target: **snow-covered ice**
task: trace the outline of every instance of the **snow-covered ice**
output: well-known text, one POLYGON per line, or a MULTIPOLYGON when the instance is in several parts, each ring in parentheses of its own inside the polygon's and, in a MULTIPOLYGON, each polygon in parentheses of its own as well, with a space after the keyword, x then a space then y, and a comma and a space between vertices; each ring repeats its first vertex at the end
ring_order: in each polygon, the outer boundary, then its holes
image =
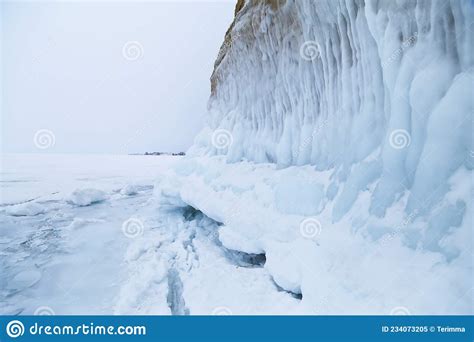
MULTIPOLYGON (((277 285, 265 267, 265 256, 233 251, 223 246, 219 238, 219 223, 189 206, 166 206, 157 199, 162 190, 153 189, 157 179, 166 179, 181 157, 151 156, 101 156, 108 162, 100 164, 97 156, 55 156, 9 155, 2 174, 3 178, 13 177, 9 170, 36 180, 38 189, 44 189, 44 196, 37 192, 34 199, 28 198, 31 190, 25 188, 25 194, 18 194, 24 187, 21 182, 16 189, 8 185, 3 185, 7 190, 0 211, 0 261, 1 265, 0 310, 1 314, 32 314, 42 306, 56 314, 280 314, 303 313, 298 294, 289 292, 277 285), (34 216, 10 216, 7 209, 25 204, 12 204, 15 199, 26 199, 42 208, 42 212, 34 216), (65 180, 55 185, 51 174, 57 167, 70 175, 81 175, 79 180, 71 177, 69 185, 65 180), (88 201, 72 203, 70 189, 80 189, 76 192, 88 201), (104 192, 106 200, 97 201, 95 194, 104 192), (133 191, 126 191, 126 196, 122 190, 133 184, 133 191), (66 165, 73 165, 74 169, 68 170, 66 165), (130 178, 130 164, 134 170, 130 178), (90 168, 92 162, 96 163, 94 169, 90 168), (73 164, 68 158, 77 159, 73 164), (33 163, 37 167, 27 169, 33 163)), ((170 193, 174 190, 163 187, 163 191, 170 193)))
POLYGON ((2 155, 0 226, 0 314, 33 314, 38 307, 45 306, 51 308, 55 314, 100 314, 113 313, 121 286, 127 273, 123 264, 127 249, 134 239, 125 235, 122 226, 130 217, 136 216, 142 207, 146 206, 152 195, 153 183, 156 176, 176 161, 177 157, 66 155, 17 155, 2 155), (136 184, 136 195, 123 196, 119 191, 131 183, 136 184), (71 195, 77 188, 80 201, 71 202, 71 195), (96 201, 105 194, 106 200, 96 201))
POLYGON ((138 187, 132 184, 128 184, 120 190, 120 193, 125 196, 130 196, 135 195, 138 193, 139 189, 138 187))
POLYGON ((44 210, 43 206, 37 203, 33 202, 25 202, 27 203, 22 203, 6 207, 6 210, 5 210, 8 215, 17 216, 34 216, 40 214, 44 212, 44 210))
POLYGON ((105 192, 97 189, 93 189, 87 188, 89 189, 77 189, 70 195, 69 200, 71 203, 80 206, 87 206, 99 202, 104 201, 107 197, 105 192))
MULTIPOLYGON (((310 166, 277 169, 274 164, 257 164, 250 162, 226 164, 221 157, 200 157, 181 160, 173 166, 166 177, 161 178, 155 186, 156 199, 165 207, 179 205, 175 197, 179 197, 182 207, 198 208, 204 215, 218 223, 218 239, 225 248, 246 253, 265 255, 264 269, 278 287, 290 293, 303 295, 297 306, 289 305, 288 309, 296 307, 299 314, 389 314, 394 307, 405 307, 413 314, 469 313, 472 309, 472 259, 471 218, 467 215, 461 223, 449 222, 449 215, 442 224, 453 227, 446 236, 420 236, 417 232, 429 229, 431 222, 404 212, 407 196, 401 197, 382 219, 369 216, 371 186, 363 190, 351 202, 348 214, 337 220, 332 216, 337 204, 327 198, 315 199, 318 194, 326 194, 330 188, 330 172, 317 172, 310 166)), ((471 209, 470 190, 464 186, 470 182, 471 172, 462 168, 450 180, 446 206, 459 209, 458 215, 463 215, 465 208, 458 203, 466 203, 468 213, 471 209)), ((432 212, 434 218, 447 213, 446 209, 432 212)))
POLYGON ((208 122, 187 154, 188 158, 174 167, 174 173, 155 187, 158 199, 168 206, 192 206, 220 224, 219 238, 225 247, 243 252, 266 254, 265 267, 280 288, 302 295, 301 306, 313 313, 390 313, 394 307, 402 307, 414 314, 456 314, 473 312, 473 237, 472 233, 473 105, 472 97, 474 62, 472 50, 473 1, 399 1, 289 0, 270 2, 241 1, 235 20, 228 30, 212 75, 208 122))
POLYGON ((389 314, 400 311, 413 314, 473 314, 472 170, 474 166, 472 126, 474 63, 472 51, 473 1, 371 0, 365 1, 323 0, 289 0, 285 1, 240 1, 241 7, 226 36, 213 72, 208 122, 185 157, 115 156, 5 155, 3 159, 0 217, 0 313, 30 313, 45 305, 57 313, 176 314, 389 314))

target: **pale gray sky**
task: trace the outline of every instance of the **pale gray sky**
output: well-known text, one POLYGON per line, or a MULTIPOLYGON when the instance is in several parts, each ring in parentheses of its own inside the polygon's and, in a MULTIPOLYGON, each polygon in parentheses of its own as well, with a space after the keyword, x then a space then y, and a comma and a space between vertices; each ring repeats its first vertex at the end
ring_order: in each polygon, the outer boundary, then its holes
POLYGON ((15 2, 1 3, 1 53, 3 98, 1 107, 3 152, 122 153, 153 151, 184 151, 191 145, 194 137, 204 124, 207 100, 210 92, 209 79, 218 50, 233 16, 235 1, 208 1, 94 2, 15 2), (53 134, 54 145, 34 138, 36 133, 42 129, 53 134))

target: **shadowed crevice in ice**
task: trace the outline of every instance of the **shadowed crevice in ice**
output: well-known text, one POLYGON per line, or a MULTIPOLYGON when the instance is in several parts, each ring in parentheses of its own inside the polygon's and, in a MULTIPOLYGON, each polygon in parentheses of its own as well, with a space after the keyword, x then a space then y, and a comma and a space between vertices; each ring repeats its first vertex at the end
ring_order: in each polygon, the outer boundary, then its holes
POLYGON ((188 206, 184 208, 183 213, 183 217, 184 217, 186 221, 191 221, 195 219, 199 214, 204 215, 201 211, 191 206, 188 206))
POLYGON ((189 310, 186 306, 183 296, 183 284, 178 271, 174 268, 171 268, 168 272, 168 290, 167 299, 168 305, 171 311, 172 315, 189 315, 189 310))
POLYGON ((257 254, 247 253, 239 251, 228 249, 222 246, 221 247, 223 250, 228 261, 235 265, 242 267, 254 268, 257 267, 264 267, 266 260, 265 254, 257 254))
MULTIPOLYGON (((259 254, 249 253, 231 249, 225 247, 219 239, 218 231, 215 228, 221 227, 222 223, 212 219, 201 211, 191 206, 188 206, 183 209, 183 215, 186 221, 190 221, 194 220, 200 216, 205 217, 215 223, 213 230, 208 232, 209 239, 218 247, 219 247, 226 259, 229 263, 238 267, 251 268, 264 268, 266 261, 266 254, 264 253, 259 254)), ((301 301, 303 297, 301 291, 297 292, 285 289, 278 285, 272 277, 269 278, 277 291, 287 294, 293 298, 301 301)), ((196 234, 192 234, 189 241, 185 241, 185 248, 193 245, 193 240, 196 234)))
MULTIPOLYGON (((212 236, 212 240, 222 251, 228 261, 232 264, 241 267, 253 268, 256 267, 264 267, 266 260, 265 254, 259 254, 247 253, 240 251, 229 249, 223 246, 222 242, 219 240, 218 235, 216 229, 215 231, 210 232, 212 236)), ((220 226, 222 223, 213 220, 207 216, 199 210, 191 206, 189 206, 184 209, 183 215, 186 221, 191 221, 195 219, 200 215, 201 215, 216 223, 216 226, 220 226)), ((188 245, 192 246, 192 240, 196 234, 192 234, 190 240, 185 242, 184 247, 187 249, 188 245)))
POLYGON ((38 199, 43 196, 37 196, 39 197, 32 198, 22 201, 17 202, 5 203, 0 204, 0 207, 5 207, 17 205, 28 203, 32 202, 38 199))
POLYGON ((298 292, 294 292, 287 290, 286 290, 281 287, 274 281, 273 277, 272 276, 272 281, 279 292, 284 292, 288 294, 294 298, 300 300, 302 300, 303 297, 301 292, 297 293, 298 292))

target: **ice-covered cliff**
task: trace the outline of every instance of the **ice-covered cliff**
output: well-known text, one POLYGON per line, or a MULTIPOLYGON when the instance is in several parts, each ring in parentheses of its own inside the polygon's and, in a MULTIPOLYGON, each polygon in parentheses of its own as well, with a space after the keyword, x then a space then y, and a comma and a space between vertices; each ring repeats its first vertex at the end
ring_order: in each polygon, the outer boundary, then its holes
MULTIPOLYGON (((382 216, 386 209, 403 190, 410 188, 409 211, 417 209, 417 200, 432 196, 423 207, 427 210, 447 190, 442 184, 461 165, 472 166, 469 154, 472 150, 471 99, 473 63, 471 30, 473 3, 464 0, 388 1, 255 1, 239 2, 239 10, 220 53, 212 79, 213 92, 210 102, 210 130, 222 128, 232 133, 233 143, 226 149, 215 148, 210 138, 197 142, 210 154, 226 154, 228 162, 237 162, 244 158, 256 162, 274 162, 281 166, 312 164, 319 170, 334 169, 337 180, 348 180, 352 166, 375 152, 375 161, 366 165, 369 180, 380 179, 373 195, 372 213, 382 216)), ((342 209, 334 214, 338 219, 342 214, 342 209)))
POLYGON ((234 21, 228 31, 216 61, 211 81, 210 115, 208 125, 197 138, 186 159, 168 177, 157 182, 158 196, 163 204, 194 207, 220 224, 219 239, 228 249, 266 255, 265 268, 280 288, 303 296, 301 306, 313 313, 388 313, 393 310, 415 313, 472 313, 472 233, 473 103, 474 57, 472 53, 473 3, 467 0, 338 0, 238 0, 234 21), (442 293, 443 299, 433 300, 442 293))

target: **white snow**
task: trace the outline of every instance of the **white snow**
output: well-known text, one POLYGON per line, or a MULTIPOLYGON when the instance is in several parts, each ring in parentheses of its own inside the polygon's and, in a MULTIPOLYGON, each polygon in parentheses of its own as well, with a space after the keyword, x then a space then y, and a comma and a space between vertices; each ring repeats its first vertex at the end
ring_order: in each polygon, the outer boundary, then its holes
MULTIPOLYGON (((147 204, 152 196, 154 178, 176 161, 179 157, 130 156, 46 155, 4 155, 0 186, 3 203, 13 203, 18 200, 36 199, 31 202, 15 205, 0 205, 0 314, 32 314, 40 307, 50 307, 55 314, 111 314, 118 300, 120 289, 126 281, 127 269, 122 265, 128 247, 134 240, 123 234, 122 225, 131 217, 140 217, 140 210, 148 208, 147 215, 156 216, 155 209, 147 204), (102 189, 108 199, 88 206, 81 206, 70 202, 70 193, 75 189, 102 189), (120 189, 131 183, 138 185, 140 190, 135 196, 124 196, 119 193, 120 189), (32 207, 41 208, 42 213, 34 216, 11 216, 12 208, 30 215, 32 207)), ((94 191, 79 191, 80 205, 99 199, 94 191)), ((166 301, 161 304, 164 308, 168 307, 166 301)))
POLYGON ((27 203, 16 204, 18 205, 7 206, 5 210, 8 215, 17 216, 33 216, 44 213, 44 208, 40 204, 33 202, 25 202, 27 203))
POLYGON ((57 313, 120 314, 389 314, 400 310, 415 314, 473 314, 473 291, 472 180, 473 156, 471 88, 474 75, 471 35, 473 7, 470 1, 344 1, 330 0, 314 1, 286 0, 276 11, 262 2, 247 2, 230 32, 233 39, 216 65, 208 122, 185 157, 10 155, 3 157, 0 217, 0 313, 33 313, 37 307, 50 306, 57 313))
POLYGON ((474 68, 471 39, 473 8, 470 1, 305 1, 287 0, 276 10, 264 3, 246 2, 229 33, 234 39, 222 51, 212 78, 215 83, 209 103, 210 113, 208 122, 183 160, 167 178, 160 179, 155 188, 158 200, 167 206, 191 206, 222 225, 219 229, 219 240, 228 248, 249 253, 265 253, 267 260, 265 267, 278 285, 289 291, 302 293, 302 306, 318 313, 389 314, 393 308, 402 306, 417 314, 449 314, 472 313, 473 243, 472 229, 473 105, 471 93, 474 68), (471 189, 471 193, 461 192, 461 188, 471 189))
POLYGON ((115 314, 216 314, 222 311, 233 314, 282 314, 301 313, 299 301, 287 293, 278 289, 264 268, 237 262, 239 258, 233 259, 228 251, 220 245, 217 235, 217 223, 199 213, 188 212, 183 208, 182 210, 164 211, 159 217, 149 221, 147 225, 154 226, 154 230, 146 230, 141 238, 134 241, 127 251, 126 264, 129 271, 128 279, 122 286, 115 310, 115 314))
POLYGON ((133 184, 128 184, 120 190, 120 194, 124 195, 125 196, 132 196, 137 194, 139 190, 139 187, 133 184))
POLYGON ((71 194, 69 198, 69 202, 79 206, 87 206, 105 200, 107 197, 105 192, 97 189, 92 189, 77 189, 71 194))
POLYGON ((1 162, 0 205, 11 205, 33 200, 38 198, 42 200, 52 199, 56 200, 65 198, 77 189, 93 188, 112 193, 132 184, 140 189, 148 187, 157 174, 157 170, 162 169, 165 162, 177 159, 169 156, 162 156, 155 158, 149 156, 99 155, 51 154, 0 154, 1 162))
POLYGON ((22 290, 32 286, 38 282, 41 278, 41 272, 38 272, 40 271, 33 269, 29 269, 31 270, 25 270, 15 275, 12 280, 8 282, 7 287, 8 289, 17 290, 22 290))
MULTIPOLYGON (((370 214, 380 217, 409 189, 406 213, 425 213, 432 209, 447 192, 446 181, 461 165, 473 169, 469 151, 474 150, 472 135, 472 104, 470 92, 474 75, 474 60, 470 38, 473 7, 470 1, 344 1, 340 0, 306 1, 289 0, 276 12, 263 2, 258 4, 247 2, 231 32, 236 38, 217 67, 213 76, 217 84, 209 103, 210 111, 209 126, 204 128, 188 154, 196 156, 207 155, 225 155, 226 162, 253 161, 258 163, 271 162, 283 167, 298 165, 314 165, 317 170, 332 172, 332 180, 344 192, 336 201, 333 217, 336 222, 347 214, 358 192, 375 183, 370 200, 370 214), (214 144, 214 133, 224 131, 229 144, 223 148, 214 144), (309 43, 309 48, 319 50, 314 59, 308 60, 300 48, 309 43), (370 155, 374 161, 366 165, 360 163, 370 155)), ((317 189, 312 196, 318 196, 317 189)))
MULTIPOLYGON (((336 314, 388 314, 396 306, 405 306, 414 314, 468 313, 472 311, 469 291, 472 286, 472 246, 470 217, 465 215, 461 225, 452 216, 458 209, 461 219, 465 209, 459 203, 470 203, 469 194, 459 189, 470 181, 470 172, 465 169, 449 181, 454 191, 449 193, 449 203, 432 213, 433 219, 428 220, 404 213, 407 196, 402 197, 390 209, 384 218, 370 217, 370 189, 364 189, 351 200, 348 214, 336 222, 333 217, 334 204, 326 198, 316 201, 307 197, 327 192, 330 176, 329 172, 316 172, 310 165, 277 170, 274 165, 247 162, 225 164, 222 157, 200 157, 181 161, 174 166, 175 174, 171 171, 154 186, 157 200, 165 207, 179 203, 173 196, 178 196, 185 206, 189 205, 200 210, 208 217, 223 224, 219 226, 219 239, 225 247, 247 253, 264 253, 266 257, 265 269, 279 287, 293 293, 301 293, 303 297, 297 313, 336 314), (447 235, 430 235, 420 239, 420 234, 433 228, 433 220, 439 219, 442 214, 447 235), (449 237, 450 245, 448 249, 441 236, 449 237), (183 174, 182 169, 194 168, 194 172, 183 174), (308 201, 318 204, 309 211, 308 201), (319 189, 311 193, 305 190, 312 187, 319 189), (412 248, 415 242, 421 248, 412 248), (280 197, 288 198, 288 202, 283 201, 280 197)), ((371 163, 363 160, 362 165, 371 163)))

